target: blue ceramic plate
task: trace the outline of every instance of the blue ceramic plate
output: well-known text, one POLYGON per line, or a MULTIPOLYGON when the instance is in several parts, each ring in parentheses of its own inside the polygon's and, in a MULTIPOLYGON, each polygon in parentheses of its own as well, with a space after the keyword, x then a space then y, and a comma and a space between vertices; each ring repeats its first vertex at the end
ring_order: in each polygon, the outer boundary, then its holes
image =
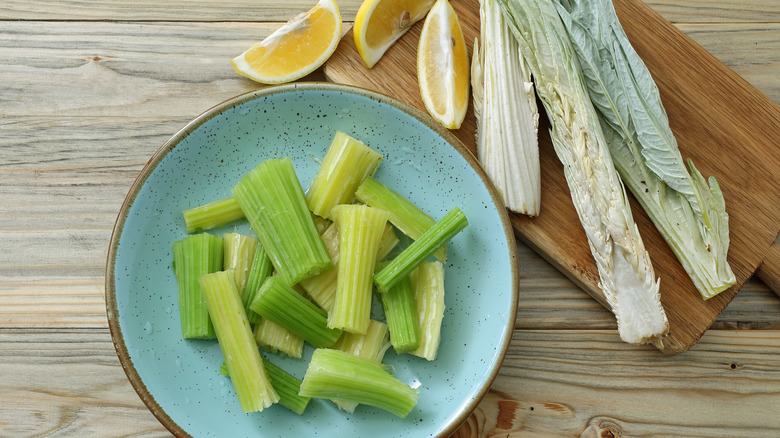
MULTIPOLYGON (((508 346, 515 321, 518 279, 515 242, 506 212, 475 159, 454 136, 418 110, 372 92, 329 84, 297 84, 262 89, 216 106, 189 123, 153 156, 130 190, 116 223, 108 254, 106 288, 108 321, 120 360, 135 390, 158 419, 176 436, 285 437, 322 436, 360 437, 403 436, 448 436, 463 422, 484 396, 497 373, 508 346), (309 185, 336 130, 345 131, 385 155, 376 177, 439 219, 454 205, 462 209, 471 224, 449 243, 445 282, 446 306, 438 359, 431 362, 409 355, 396 355, 391 349, 384 358, 399 379, 421 390, 417 406, 405 419, 369 406, 359 406, 354 414, 345 414, 327 400, 313 400, 302 417, 276 405, 258 413, 242 414, 229 379, 217 373, 223 359, 217 342, 181 340, 176 281, 171 267, 173 242, 186 236, 180 211, 229 196, 232 185, 264 159, 290 156, 304 188, 309 185)), ((268 357, 301 379, 312 351, 307 345, 303 359, 268 357)), ((228 231, 250 232, 247 224, 239 222, 210 232, 218 234, 228 231)))

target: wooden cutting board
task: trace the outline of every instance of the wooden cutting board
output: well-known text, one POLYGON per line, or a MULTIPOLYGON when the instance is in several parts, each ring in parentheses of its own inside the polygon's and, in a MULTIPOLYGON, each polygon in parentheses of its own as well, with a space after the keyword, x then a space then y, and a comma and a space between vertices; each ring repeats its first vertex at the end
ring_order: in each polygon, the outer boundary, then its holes
MULTIPOLYGON (((663 239, 632 197, 633 213, 661 284, 662 301, 670 323, 670 331, 661 350, 668 354, 683 352, 693 346, 764 260, 780 228, 780 107, 639 0, 615 0, 615 7, 630 40, 656 80, 683 157, 692 159, 704 176, 715 176, 722 188, 730 218, 731 242, 729 260, 737 278, 737 285, 707 301, 703 300, 663 239)), ((606 300, 598 287, 598 274, 583 231, 571 201, 561 166, 550 143, 546 115, 539 130, 542 180, 542 213, 536 218, 510 214, 516 235, 604 305, 606 300)), ((346 34, 336 52, 325 65, 324 72, 329 81, 352 85, 380 92, 424 110, 416 79, 416 50, 422 23, 419 22, 387 52, 371 70, 365 67, 356 51, 351 31, 346 34)), ((470 53, 475 36, 479 35, 478 0, 450 0, 460 19, 470 53)), ((463 126, 453 133, 474 153, 475 120, 471 107, 463 126)), ((764 265, 764 272, 778 272, 770 266, 764 265)))

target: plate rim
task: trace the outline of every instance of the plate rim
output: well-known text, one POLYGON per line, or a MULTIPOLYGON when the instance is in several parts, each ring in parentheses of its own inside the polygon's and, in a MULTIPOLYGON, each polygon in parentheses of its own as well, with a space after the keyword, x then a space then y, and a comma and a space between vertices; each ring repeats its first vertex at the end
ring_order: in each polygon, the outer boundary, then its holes
POLYGON ((498 213, 508 246, 511 271, 511 307, 503 332, 497 360, 475 395, 464 404, 460 412, 437 436, 447 437, 465 422, 490 389, 506 356, 515 326, 519 296, 519 264, 515 237, 507 211, 499 194, 477 159, 453 133, 434 120, 429 114, 396 99, 364 88, 325 82, 300 82, 289 84, 270 86, 238 95, 214 105, 201 113, 177 131, 152 155, 133 182, 117 215, 111 236, 106 261, 105 290, 106 312, 110 334, 121 365, 133 388, 150 411, 176 437, 190 437, 191 435, 175 422, 158 403, 141 378, 128 351, 119 322, 115 283, 115 269, 118 246, 129 210, 147 180, 165 156, 190 134, 209 120, 243 103, 271 95, 302 91, 332 91, 361 96, 392 106, 413 117, 441 136, 467 162, 484 184, 498 213))

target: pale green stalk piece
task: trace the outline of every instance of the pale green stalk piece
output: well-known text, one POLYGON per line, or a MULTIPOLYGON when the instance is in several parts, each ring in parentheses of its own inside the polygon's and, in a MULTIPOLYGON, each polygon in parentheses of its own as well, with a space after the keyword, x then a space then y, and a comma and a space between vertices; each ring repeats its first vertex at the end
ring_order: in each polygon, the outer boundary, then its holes
POLYGON ((538 125, 539 115, 530 71, 519 51, 518 44, 507 25, 496 0, 480 0, 480 27, 481 51, 476 39, 473 51, 471 76, 474 111, 477 123, 476 135, 477 155, 483 167, 500 194, 507 208, 513 211, 531 216, 539 215, 541 196, 541 179, 538 140, 538 125))
POLYGON ((379 271, 374 275, 374 282, 380 292, 384 293, 407 276, 418 266, 428 259, 436 250, 440 248, 468 225, 468 221, 464 213, 457 207, 453 207, 449 212, 399 254, 379 271))
POLYGON ((261 244, 257 244, 248 276, 245 290, 242 296, 242 300, 250 323, 255 324, 259 323, 261 319, 259 315, 250 309, 249 307, 261 285, 273 272, 273 265, 264 248, 261 244))
POLYGON ((277 402, 279 398, 268 377, 256 344, 234 281, 234 274, 229 271, 221 271, 202 275, 199 280, 214 326, 219 344, 224 356, 242 411, 246 413, 260 411, 277 402))
POLYGON ((444 294, 445 296, 444 280, 445 276, 443 263, 436 261, 422 263, 410 276, 410 282, 416 306, 419 335, 419 346, 409 353, 431 361, 436 359, 441 339, 441 328, 445 309, 444 294))
POLYGON ((301 338, 315 347, 329 347, 337 341, 341 334, 341 330, 327 327, 328 317, 327 313, 302 296, 277 276, 270 276, 263 284, 249 308, 263 317, 280 325, 301 338))
MULTIPOLYGON (((310 397, 303 397, 298 395, 300 387, 301 381, 294 376, 272 362, 263 357, 263 363, 268 376, 275 390, 279 396, 279 404, 302 416, 311 399, 310 397)), ((223 362, 219 370, 220 375, 230 376, 226 363, 223 362)))
MULTIPOLYGON (((384 210, 390 213, 388 221, 396 227, 404 234, 412 239, 416 240, 435 223, 435 219, 409 200, 374 178, 369 177, 364 180, 355 193, 356 199, 370 206, 384 210)), ((438 260, 446 263, 446 247, 439 248, 435 255, 438 260)))
POLYGON ((242 178, 233 189, 233 193, 270 258, 279 276, 288 284, 295 284, 302 280, 318 274, 332 267, 327 251, 314 223, 312 215, 308 208, 302 189, 289 157, 282 159, 267 159, 242 178))
POLYGON ((339 231, 339 253, 337 286, 334 303, 328 315, 328 327, 335 328, 354 333, 365 333, 369 325, 372 296, 372 281, 380 242, 387 223, 388 212, 361 204, 347 204, 334 207, 332 214, 339 231))
POLYGON ((187 339, 214 339, 216 336, 198 280, 201 275, 218 271, 222 269, 223 261, 223 239, 219 236, 203 233, 186 237, 172 244, 173 256, 173 268, 177 280, 182 338, 187 339))
MULTIPOLYGON (((339 241, 338 228, 335 224, 332 224, 323 232, 322 237, 332 261, 334 268, 316 276, 302 281, 299 284, 319 307, 328 312, 332 309, 336 291, 337 284, 338 270, 339 250, 338 245, 339 241)), ((392 225, 388 223, 382 235, 377 255, 377 260, 381 261, 396 247, 399 241, 392 225)))
MULTIPOLYGON (((369 324, 366 334, 361 334, 345 332, 331 348, 342 351, 360 357, 382 363, 385 353, 391 345, 390 343, 388 327, 385 323, 372 319, 369 324)), ((342 410, 349 413, 353 413, 359 403, 336 400, 332 401, 342 410)))
POLYGON ((650 259, 633 218, 626 193, 615 168, 596 111, 591 103, 577 57, 553 2, 548 0, 497 0, 500 5, 536 81, 536 89, 552 125, 551 138, 556 153, 562 164, 573 202, 583 227, 600 276, 600 287, 617 320, 619 336, 625 341, 634 344, 650 343, 660 344, 668 329, 667 318, 660 301, 659 286, 650 259))
POLYGON ((331 209, 337 205, 353 203, 355 190, 365 177, 374 175, 382 159, 382 155, 343 132, 337 131, 318 171, 313 180, 306 197, 310 210, 317 215, 332 220, 331 209))
POLYGON ((362 358, 339 350, 321 348, 315 350, 302 382, 299 395, 317 398, 335 399, 378 407, 404 419, 416 405, 419 395, 419 391, 408 386, 389 372, 386 365, 371 359, 362 358))
POLYGON ((727 261, 729 243, 728 218, 722 193, 714 177, 709 177, 709 184, 688 159, 689 174, 672 131, 656 85, 648 69, 631 45, 609 0, 559 0, 558 10, 580 62, 592 100, 599 114, 615 165, 623 181, 635 196, 679 260, 704 299, 709 299, 736 283, 736 278, 727 261))
POLYGON ((380 294, 392 345, 397 354, 403 354, 417 349, 420 344, 420 338, 418 316, 416 306, 415 297, 409 275, 407 275, 394 286, 380 294))
POLYGON ((193 233, 199 231, 206 230, 222 226, 234 221, 244 218, 244 214, 233 196, 228 198, 211 202, 200 206, 185 210, 182 213, 185 224, 185 229, 187 233, 193 233))
POLYGON ((256 238, 238 233, 223 233, 224 251, 223 270, 231 270, 234 272, 236 285, 243 302, 246 286, 249 276, 257 246, 259 242, 256 238))
POLYGON ((304 340, 300 337, 294 334, 284 327, 266 318, 260 318, 260 321, 255 325, 254 332, 255 341, 260 346, 267 350, 277 354, 281 354, 296 358, 301 358, 304 344, 304 340))

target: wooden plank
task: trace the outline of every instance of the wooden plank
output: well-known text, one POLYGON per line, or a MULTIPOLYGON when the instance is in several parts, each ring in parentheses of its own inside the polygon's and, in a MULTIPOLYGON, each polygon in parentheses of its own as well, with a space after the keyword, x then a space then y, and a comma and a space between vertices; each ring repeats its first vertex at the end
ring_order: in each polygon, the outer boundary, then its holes
MULTIPOLYGON (((139 0, 127 2, 104 2, 71 0, 52 2, 34 2, 22 0, 8 0, 0 4, 0 19, 13 20, 63 20, 92 21, 97 20, 215 22, 225 21, 236 22, 287 21, 302 12, 306 11, 316 4, 316 0, 296 0, 285 2, 270 0, 233 0, 221 1, 217 4, 207 0, 173 0, 162 2, 150 0, 139 0)), ((355 13, 360 6, 361 0, 340 0, 338 3, 344 20, 353 21, 355 13)))
POLYGON ((704 0, 668 1, 664 0, 647 0, 645 3, 673 23, 710 23, 731 22, 744 23, 749 22, 760 23, 780 21, 780 4, 772 0, 763 0, 756 2, 744 2, 737 0, 721 1, 715 2, 704 0))
POLYGON ((662 357, 658 352, 627 346, 610 334, 586 331, 516 331, 505 363, 489 394, 454 437, 580 436, 585 437, 621 436, 727 436, 756 437, 777 436, 780 431, 780 420, 774 413, 780 405, 780 383, 774 371, 780 362, 777 348, 780 344, 780 332, 710 331, 689 351, 681 355, 662 357))
POLYGON ((27 437, 53 435, 57 436, 144 437, 166 437, 171 436, 146 407, 134 391, 117 359, 109 333, 106 329, 94 330, 54 330, 34 331, 0 330, 0 372, 4 377, 0 390, 0 421, 3 436, 27 437))
MULTIPOLYGON (((616 436, 776 436, 780 431, 780 417, 775 415, 780 397, 780 382, 776 371, 780 365, 780 331, 711 331, 691 350, 684 355, 664 356, 650 347, 635 347, 622 343, 613 331, 584 330, 516 330, 506 359, 488 396, 455 437, 590 436, 581 434, 612 427, 616 436)), ((0 369, 5 383, 0 388, 0 421, 5 436, 36 436, 50 434, 73 436, 171 436, 138 399, 116 358, 107 329, 92 330, 0 330, 0 369)))
MULTIPOLYGON (((638 0, 621 0, 615 6, 630 39, 654 76, 684 157, 691 158, 704 175, 716 177, 722 187, 729 211, 731 241, 729 259, 737 277, 737 286, 706 302, 702 300, 685 272, 642 210, 633 202, 634 216, 661 282, 662 301, 670 321, 670 334, 664 340, 664 351, 671 353, 686 351, 712 323, 758 266, 780 228, 780 195, 777 191, 780 157, 776 144, 780 141, 780 107, 638 0), (736 160, 722 160, 722 156, 734 156, 736 160)), ((519 237, 602 303, 607 303, 598 287, 598 274, 569 195, 562 168, 552 148, 547 127, 544 122, 540 128, 540 151, 542 166, 542 214, 535 218, 512 214, 512 223, 519 237)), ((364 68, 348 34, 325 67, 326 76, 335 82, 351 84, 379 91, 424 109, 417 89, 415 55, 421 26, 419 22, 386 53, 384 58, 371 70, 364 68)), ((478 32, 477 0, 464 0, 451 3, 458 13, 468 46, 478 32)), ((462 127, 454 132, 473 152, 475 123, 470 112, 462 127)))
MULTIPOLYGON (((72 0, 52 2, 32 2, 28 0, 5 0, 0 6, 0 20, 57 20, 186 21, 202 22, 207 21, 285 21, 312 6, 315 0, 298 0, 282 3, 271 0, 236 0, 220 1, 217 8, 212 0, 174 0, 163 2, 148 0, 139 0, 124 2, 100 2, 85 0, 72 0)), ((690 0, 676 1, 648 0, 647 4, 673 22, 757 22, 780 21, 780 7, 775 0, 722 1, 690 0)), ((352 21, 361 0, 341 0, 338 2, 344 21, 352 21)))

